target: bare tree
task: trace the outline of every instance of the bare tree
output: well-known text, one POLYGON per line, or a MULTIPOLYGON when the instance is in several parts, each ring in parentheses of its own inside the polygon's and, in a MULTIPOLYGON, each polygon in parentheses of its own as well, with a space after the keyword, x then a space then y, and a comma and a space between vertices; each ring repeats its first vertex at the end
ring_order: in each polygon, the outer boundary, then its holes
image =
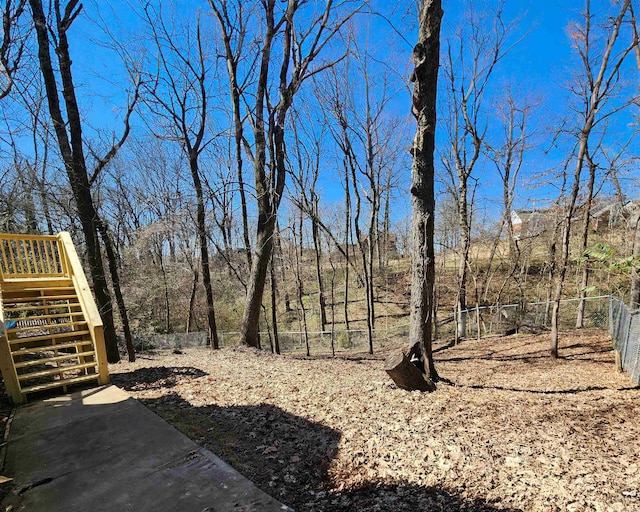
POLYGON ((488 127, 485 108, 487 94, 496 66, 511 48, 510 37, 515 27, 515 22, 507 23, 503 17, 504 0, 499 0, 490 14, 481 14, 470 8, 463 24, 453 38, 446 43, 446 58, 444 68, 444 76, 447 83, 448 103, 446 128, 447 148, 440 156, 448 177, 448 187, 457 204, 460 241, 459 253, 457 307, 458 314, 456 334, 463 338, 466 333, 466 323, 463 311, 467 309, 467 283, 473 207, 472 199, 477 183, 474 178, 474 171, 481 156, 488 127))
POLYGON ((440 29, 443 13, 440 0, 424 0, 420 3, 418 42, 413 51, 414 69, 411 79, 414 84, 412 99, 412 111, 417 121, 417 127, 412 149, 413 158, 411 194, 412 202, 412 271, 410 337, 408 355, 401 353, 397 356, 389 359, 385 365, 388 373, 399 386, 408 389, 434 390, 439 377, 434 364, 432 349, 435 269, 434 232, 435 199, 434 192, 434 166, 437 82, 440 53, 440 29), (411 362, 412 357, 418 360, 415 364, 411 362))
POLYGON ((285 140, 287 115, 297 93, 305 80, 332 64, 327 62, 313 69, 312 64, 355 11, 351 10, 344 14, 352 2, 344 2, 337 7, 332 1, 326 2, 324 10, 319 14, 313 14, 308 24, 296 22, 304 5, 294 0, 288 0, 282 11, 276 8, 276 0, 267 0, 262 3, 263 11, 260 16, 264 21, 263 36, 260 46, 260 62, 253 107, 250 114, 254 141, 253 155, 255 185, 258 215, 256 239, 253 259, 241 329, 243 342, 252 346, 259 346, 259 324, 262 301, 268 266, 272 251, 277 214, 284 189, 286 174, 286 147, 285 140), (280 67, 274 71, 272 66, 275 56, 272 51, 276 40, 282 42, 280 67), (268 94, 274 73, 278 97, 277 102, 273 102, 268 94), (267 166, 267 153, 270 157, 267 166))
POLYGON ((579 192, 583 167, 588 154, 589 141, 595 126, 600 122, 619 110, 621 106, 615 106, 607 111, 605 107, 619 83, 620 69, 627 57, 638 45, 637 37, 632 37, 630 43, 615 51, 621 28, 627 16, 631 1, 627 0, 622 2, 617 15, 609 20, 606 31, 606 41, 604 49, 594 48, 593 17, 591 11, 591 1, 587 0, 583 17, 585 23, 581 26, 575 25, 571 34, 585 73, 585 82, 576 84, 576 88, 583 100, 583 106, 577 140, 574 171, 571 181, 569 196, 566 201, 562 222, 561 251, 551 319, 551 357, 555 359, 558 355, 558 340, 559 312, 565 278, 569 262, 571 228, 579 192))
POLYGON ((107 285, 100 249, 97 226, 98 215, 92 199, 91 190, 84 153, 81 117, 76 96, 72 73, 67 32, 81 11, 82 5, 78 5, 78 0, 70 0, 62 10, 59 0, 54 0, 53 7, 54 25, 50 26, 44 12, 41 0, 29 0, 38 43, 38 59, 44 82, 49 109, 63 162, 71 185, 84 235, 96 299, 104 324, 104 334, 109 362, 117 362, 120 358, 118 351, 111 300, 107 285), (63 87, 66 121, 61 107, 57 81, 50 50, 50 33, 54 39, 60 79, 63 87))
POLYGON ((17 70, 23 55, 26 41, 25 34, 21 33, 19 22, 22 15, 25 9, 26 0, 5 0, 1 10, 3 34, 2 41, 0 45, 0 75, 2 78, 2 84, 0 84, 0 100, 6 97, 10 94, 14 81, 14 75, 17 70))
POLYGON ((162 135, 178 142, 187 158, 195 192, 197 217, 196 221, 203 283, 207 301, 208 339, 216 350, 219 346, 212 286, 206 222, 205 202, 200 167, 200 156, 212 140, 209 130, 209 73, 211 68, 203 41, 200 14, 198 14, 195 26, 185 25, 179 28, 183 34, 176 34, 168 27, 162 11, 155 11, 148 4, 145 8, 146 21, 152 35, 157 56, 158 68, 144 83, 144 101, 167 129, 167 133, 162 135), (182 36, 183 41, 177 40, 182 36))
MULTIPOLYGON (((241 110, 241 99, 249 81, 250 74, 241 82, 239 78, 238 65, 242 62, 247 34, 249 17, 241 0, 221 0, 217 2, 213 0, 208 1, 219 24, 223 40, 229 80, 229 89, 232 105, 234 129, 234 146, 236 162, 238 192, 240 196, 244 246, 249 267, 252 265, 251 247, 249 235, 248 214, 243 172, 243 148, 247 143, 244 132, 244 121, 241 110)), ((253 62, 248 68, 253 68, 253 62)))
MULTIPOLYGON (((496 111, 502 125, 499 135, 494 141, 485 141, 487 156, 494 164, 502 185, 502 202, 503 212, 499 230, 494 243, 489 261, 490 267, 495 251, 504 231, 508 245, 508 259, 510 268, 503 280, 498 290, 495 302, 501 303, 504 291, 510 280, 515 279, 519 292, 518 302, 522 302, 524 298, 524 291, 519 278, 519 269, 521 262, 521 251, 518 240, 513 232, 513 202, 515 198, 520 175, 525 159, 526 152, 529 148, 530 130, 528 125, 535 105, 531 102, 521 101, 514 97, 512 89, 508 88, 505 95, 496 106, 496 111)), ((485 284, 484 296, 488 291, 488 284, 485 284)))
POLYGON ((319 222, 320 216, 319 196, 317 190, 317 186, 322 158, 322 151, 324 139, 324 125, 317 131, 313 129, 312 115, 301 117, 300 111, 294 111, 290 121, 292 128, 294 145, 291 177, 297 190, 298 199, 294 200, 301 211, 310 212, 309 216, 315 259, 316 281, 318 289, 318 305, 320 325, 320 330, 324 331, 327 323, 325 289, 322 271, 323 256, 321 243, 319 222))

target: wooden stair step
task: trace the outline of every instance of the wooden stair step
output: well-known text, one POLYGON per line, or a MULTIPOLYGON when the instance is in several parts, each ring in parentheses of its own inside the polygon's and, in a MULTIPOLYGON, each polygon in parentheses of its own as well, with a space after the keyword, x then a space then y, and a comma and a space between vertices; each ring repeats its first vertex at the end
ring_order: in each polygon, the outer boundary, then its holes
POLYGON ((29 297, 22 296, 20 297, 3 297, 3 304, 8 305, 17 303, 32 302, 36 302, 40 301, 47 302, 65 300, 78 299, 77 294, 73 293, 73 294, 48 295, 44 295, 29 297))
POLYGON ((52 292, 57 293, 64 290, 75 290, 71 280, 65 280, 49 281, 45 284, 38 285, 35 279, 28 279, 30 280, 25 280, 21 286, 16 286, 14 282, 9 282, 9 288, 5 291, 8 293, 19 293, 23 292, 30 293, 52 292))
POLYGON ((6 292, 14 292, 17 290, 53 290, 57 288, 69 288, 73 286, 73 282, 69 277, 65 277, 64 274, 56 273, 58 274, 46 274, 41 277, 31 275, 27 277, 4 277, 4 287, 6 292))
POLYGON ((79 340, 75 342, 62 343, 60 344, 44 346, 26 349, 21 349, 15 350, 11 353, 14 357, 17 356, 57 350, 77 347, 79 349, 83 346, 89 345, 93 346, 93 341, 89 339, 90 340, 79 340))
POLYGON ((20 362, 14 364, 15 369, 22 368, 37 365, 43 364, 84 357, 88 357, 95 356, 95 351, 92 350, 83 352, 69 353, 64 355, 44 358, 20 362))
POLYGON ((21 388, 21 391, 23 394, 46 390, 69 385, 86 382, 98 379, 98 374, 85 375, 71 378, 55 380, 55 381, 47 383, 21 388))
POLYGON ((30 306, 23 306, 7 308, 5 306, 4 313, 31 311, 43 310, 48 309, 65 309, 75 307, 81 307, 81 304, 78 302, 73 302, 71 303, 53 304, 30 306))
MULTIPOLYGON (((70 317, 79 316, 83 316, 83 311, 74 311, 72 312, 58 313, 52 314, 36 315, 25 317, 17 318, 13 318, 9 320, 20 322, 22 321, 41 320, 46 320, 50 319, 70 317)), ((55 325, 61 325, 59 324, 52 324, 55 325)), ((60 307, 66 307, 65 305, 60 307)))
MULTIPOLYGON (((53 324, 46 324, 38 325, 23 327, 18 327, 5 330, 9 334, 22 332, 26 332, 34 330, 38 330, 52 328, 72 327, 79 326, 86 326, 87 322, 83 320, 81 321, 77 321, 65 323, 53 324)), ((18 340, 23 340, 27 338, 18 338, 18 340)))
POLYGON ((21 381, 27 380, 54 375, 58 375, 64 373, 73 371, 86 369, 94 366, 97 370, 97 362, 94 362, 78 364, 77 365, 63 366, 56 367, 46 370, 39 371, 31 373, 19 374, 17 378, 21 381))
MULTIPOLYGON (((86 334, 90 334, 90 330, 83 330, 79 331, 73 331, 61 333, 48 334, 37 336, 18 338, 10 340, 10 345, 16 345, 36 341, 44 341, 48 340, 82 336, 86 334)), ((52 349, 60 347, 54 345, 50 345, 52 349)))

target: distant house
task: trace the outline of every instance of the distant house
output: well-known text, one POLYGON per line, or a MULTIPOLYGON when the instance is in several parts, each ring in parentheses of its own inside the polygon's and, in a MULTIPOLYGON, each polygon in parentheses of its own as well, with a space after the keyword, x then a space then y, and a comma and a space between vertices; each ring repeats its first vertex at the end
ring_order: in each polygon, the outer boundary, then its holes
POLYGON ((525 210, 517 211, 511 211, 511 220, 513 236, 517 240, 535 237, 540 235, 550 228, 553 216, 551 210, 539 211, 529 211, 525 210))
MULTIPOLYGON (((515 239, 520 240, 539 236, 552 229, 562 219, 562 211, 557 207, 540 210, 526 210, 512 211, 511 216, 512 231, 515 239)), ((623 205, 619 201, 611 200, 600 200, 598 204, 594 205, 591 209, 589 223, 590 229, 595 232, 602 232, 613 227, 622 225, 640 212, 640 201, 629 201, 623 205)), ((581 224, 583 217, 583 208, 577 208, 572 219, 572 223, 581 224)))
POLYGON ((619 201, 615 201, 604 204, 592 209, 590 220, 590 228, 595 232, 601 232, 605 230, 619 225, 629 218, 637 214, 640 207, 640 202, 636 201, 629 201, 622 205, 619 201))

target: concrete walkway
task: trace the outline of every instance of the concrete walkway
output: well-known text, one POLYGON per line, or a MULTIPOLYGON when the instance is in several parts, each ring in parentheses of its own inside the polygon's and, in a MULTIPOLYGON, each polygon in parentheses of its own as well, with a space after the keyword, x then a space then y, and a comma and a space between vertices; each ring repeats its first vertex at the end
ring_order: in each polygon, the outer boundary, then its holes
POLYGON ((116 386, 107 386, 30 404, 18 409, 11 426, 4 475, 14 478, 14 492, 2 502, 10 501, 16 510, 22 509, 29 512, 75 511, 232 512, 265 512, 291 510, 264 493, 213 454, 196 444, 116 386))

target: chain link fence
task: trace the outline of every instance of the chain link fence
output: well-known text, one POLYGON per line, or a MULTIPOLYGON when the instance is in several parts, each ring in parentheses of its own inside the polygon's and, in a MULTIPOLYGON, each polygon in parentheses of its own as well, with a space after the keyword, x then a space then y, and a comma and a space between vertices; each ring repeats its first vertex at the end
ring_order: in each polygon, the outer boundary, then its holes
MULTIPOLYGON (((281 353, 295 353, 306 354, 306 344, 308 340, 311 355, 318 356, 364 352, 368 351, 369 347, 367 329, 337 329, 327 331, 286 331, 278 332, 278 337, 281 353)), ((155 350, 177 350, 185 348, 203 347, 207 345, 207 332, 192 332, 188 333, 158 334, 152 333, 145 334, 139 333, 134 336, 134 344, 136 351, 155 350)), ((403 343, 408 339, 409 324, 378 329, 373 332, 374 350, 378 350, 403 343)), ((221 347, 239 345, 241 341, 240 331, 218 331, 218 339, 221 347)), ((263 349, 269 349, 274 341, 272 331, 261 331, 261 341, 263 349)))
POLYGON ((137 333, 133 335, 134 347, 136 351, 177 349, 199 347, 204 347, 207 343, 207 332, 176 333, 167 334, 147 333, 137 333))
MULTIPOLYGON (((619 351, 622 367, 636 385, 640 385, 640 310, 630 310, 619 297, 600 296, 585 298, 584 327, 609 327, 615 349, 619 351)), ((472 337, 511 333, 524 328, 531 330, 549 328, 553 302, 537 302, 536 303, 484 306, 463 311, 467 325, 466 337, 472 337)), ((367 352, 369 348, 367 329, 335 329, 327 331, 287 331, 277 333, 282 353, 306 354, 307 341, 312 356, 329 356, 335 354, 350 354, 367 352)), ((193 332, 169 334, 138 334, 134 336, 136 351, 177 349, 201 347, 207 346, 207 332, 193 332)), ((409 324, 376 329, 373 334, 374 351, 407 343, 409 333, 409 324)), ((568 299, 561 301, 559 324, 560 329, 574 328, 581 299, 568 299)), ((451 339, 455 334, 455 323, 453 315, 437 320, 436 335, 437 340, 451 339)), ((233 346, 241 343, 240 333, 219 331, 220 346, 233 346)), ((273 332, 264 331, 260 333, 263 348, 269 349, 273 340, 273 332)))
POLYGON ((610 330, 613 341, 614 348, 619 352, 622 369, 628 374, 632 382, 636 385, 640 385, 640 309, 632 310, 618 297, 611 297, 610 302, 610 330))
MULTIPOLYGON (((493 335, 508 334, 524 329, 531 331, 546 329, 550 326, 552 302, 538 302, 534 303, 486 306, 470 309, 462 312, 466 320, 466 337, 471 338, 493 335)), ((315 356, 325 356, 335 354, 361 353, 369 350, 367 329, 337 329, 322 331, 279 331, 278 336, 281 353, 290 353, 306 354, 306 345, 308 340, 310 355, 315 356)), ((134 336, 134 344, 137 351, 177 349, 207 346, 207 332, 192 332, 190 333, 158 334, 143 334, 139 333, 134 336)), ((585 298, 584 327, 597 327, 606 328, 609 323, 609 296, 585 298)), ((374 351, 407 343, 409 334, 409 324, 377 328, 373 333, 374 351)), ((561 302, 559 325, 561 329, 574 328, 580 299, 568 299, 561 302)), ((455 337, 456 324, 453 314, 445 317, 439 316, 436 320, 435 340, 449 340, 455 337)), ((234 346, 241 343, 240 331, 218 331, 219 346, 234 346)), ((274 340, 272 331, 261 331, 261 341, 263 348, 269 350, 274 340)))
MULTIPOLYGON (((460 333, 461 337, 473 338, 496 334, 500 335, 511 334, 524 329, 531 331, 547 330, 550 326, 553 301, 531 303, 485 306, 468 309, 461 312, 466 324, 466 333, 460 333)), ((581 301, 584 301, 583 327, 596 327, 607 328, 609 321, 609 296, 590 297, 562 300, 559 311, 558 325, 559 329, 571 329, 576 327, 576 321, 581 301)), ((455 336, 455 322, 447 326, 446 333, 455 336)))

